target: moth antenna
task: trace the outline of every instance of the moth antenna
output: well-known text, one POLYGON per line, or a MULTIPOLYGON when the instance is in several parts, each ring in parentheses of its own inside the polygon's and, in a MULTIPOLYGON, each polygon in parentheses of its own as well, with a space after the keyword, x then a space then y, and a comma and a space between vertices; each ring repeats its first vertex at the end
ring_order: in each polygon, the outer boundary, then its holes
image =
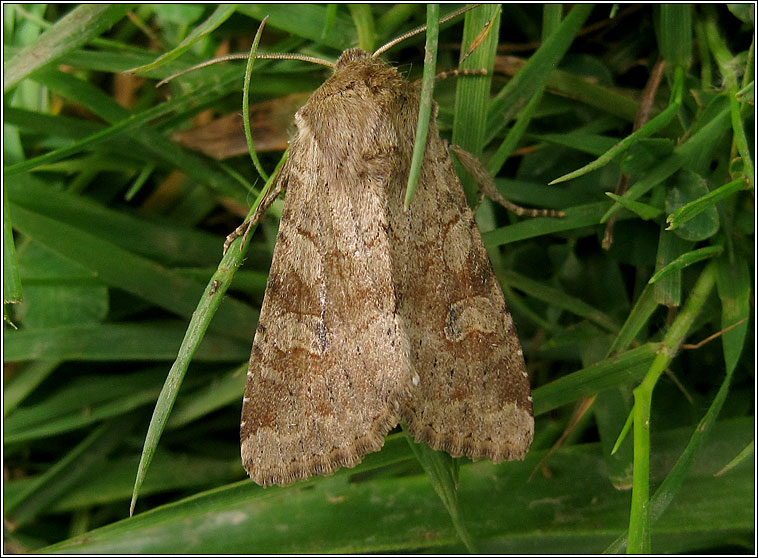
POLYGON ((487 69, 481 68, 483 69, 453 69, 440 72, 435 75, 435 80, 442 80, 454 77, 465 76, 485 76, 489 73, 487 69))
MULTIPOLYGON (((390 41, 375 51, 372 55, 373 59, 385 52, 397 44, 413 36, 423 32, 427 29, 427 25, 422 25, 390 41)), ((440 25, 450 20, 455 18, 464 13, 481 5, 479 4, 472 5, 466 6, 447 15, 439 20, 440 25)))
POLYGON ((262 53, 256 55, 256 59, 294 60, 296 60, 325 66, 334 70, 335 64, 331 61, 313 56, 288 53, 262 53))
MULTIPOLYGON (((292 60, 297 60, 326 66, 333 69, 335 64, 327 60, 316 57, 306 55, 283 53, 258 53, 255 59, 292 60)), ((220 62, 235 60, 245 60, 249 58, 249 53, 237 53, 223 56, 198 64, 169 76, 156 84, 157 88, 180 76, 195 70, 220 62)))
POLYGON ((536 217, 565 217, 564 211, 546 209, 535 209, 525 208, 517 205, 504 198, 498 190, 494 180, 479 160, 475 156, 459 146, 453 145, 448 145, 448 151, 454 154, 458 160, 474 179, 481 193, 517 215, 521 216, 536 217))
POLYGON ((159 87, 167 83, 180 76, 195 70, 220 62, 234 60, 247 59, 249 54, 241 53, 236 54, 230 54, 207 61, 201 63, 180 71, 162 80, 155 85, 159 87))

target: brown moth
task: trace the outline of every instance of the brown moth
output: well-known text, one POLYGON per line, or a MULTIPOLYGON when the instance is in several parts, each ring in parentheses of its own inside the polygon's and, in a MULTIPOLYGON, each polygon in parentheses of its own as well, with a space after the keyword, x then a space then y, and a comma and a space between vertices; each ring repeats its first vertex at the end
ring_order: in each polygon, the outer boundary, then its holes
POLYGON ((241 420, 241 454, 245 469, 258 485, 285 484, 358 464, 365 454, 381 449, 386 434, 402 420, 415 439, 454 456, 500 461, 524 458, 532 439, 534 426, 529 381, 518 337, 471 211, 436 125, 434 107, 419 184, 407 211, 403 202, 414 142, 420 94, 419 86, 406 80, 397 70, 357 48, 343 52, 332 75, 295 115, 297 132, 270 199, 287 189, 269 277, 250 358, 241 420))

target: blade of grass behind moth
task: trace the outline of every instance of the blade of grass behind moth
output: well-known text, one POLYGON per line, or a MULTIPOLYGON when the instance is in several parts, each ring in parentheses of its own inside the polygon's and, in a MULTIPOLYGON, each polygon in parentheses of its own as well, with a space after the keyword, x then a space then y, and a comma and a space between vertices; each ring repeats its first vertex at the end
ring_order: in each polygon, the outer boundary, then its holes
POLYGON ((551 234, 557 232, 578 229, 599 224, 604 213, 610 205, 606 202, 596 202, 588 204, 566 208, 564 218, 556 218, 538 217, 523 220, 507 226, 484 232, 482 236, 485 246, 488 250, 494 247, 530 238, 551 234))
POLYGON ((324 23, 322 31, 320 38, 321 40, 325 39, 328 35, 336 19, 338 6, 337 4, 328 4, 326 7, 326 11, 324 15, 324 23))
POLYGON ((410 18, 418 9, 418 4, 403 4, 396 4, 378 17, 376 21, 376 30, 377 36, 382 38, 391 36, 396 33, 401 26, 406 25, 410 18))
MULTIPOLYGON (((495 153, 489 160, 487 164, 487 170, 493 176, 497 175, 505 162, 517 145, 527 128, 541 100, 545 85, 544 83, 540 88, 534 92, 533 97, 519 114, 516 121, 495 153)), ((542 39, 543 43, 553 33, 560 22, 563 6, 559 4, 548 4, 543 7, 543 18, 542 39)))
POLYGON ((439 5, 430 3, 427 7, 427 34, 420 104, 418 114, 418 119, 412 159, 406 190, 404 205, 407 210, 415 191, 423 162, 427 142, 428 130, 431 114, 434 80, 436 73, 436 63, 439 27, 438 21, 439 17, 439 5))
MULTIPOLYGON (((703 27, 706 40, 725 82, 730 105, 731 120, 734 137, 734 143, 741 157, 744 170, 744 175, 749 183, 754 187, 753 170, 753 163, 748 142, 745 133, 740 104, 736 96, 741 84, 735 71, 734 58, 717 25, 713 9, 707 7, 706 12, 710 16, 705 18, 703 27)), ((754 53, 754 37, 750 51, 754 53)), ((752 72, 752 62, 746 72, 752 72)), ((681 25, 676 20, 672 25, 681 25)), ((684 7, 679 7, 679 10, 684 11, 684 7)), ((747 82, 743 81, 743 85, 747 82)))
MULTIPOLYGON (((490 97, 493 70, 495 62, 499 33, 501 10, 500 5, 482 5, 466 13, 460 55, 459 70, 486 70, 486 75, 462 76, 457 79, 452 137, 452 143, 460 147, 477 157, 481 157, 485 142, 485 134, 490 97)), ((457 160, 454 165, 470 204, 474 204, 480 194, 475 181, 457 160)), ((488 228, 495 226, 494 222, 487 223, 483 212, 477 214, 479 225, 488 228)))
POLYGON ((219 27, 223 23, 236 11, 237 5, 231 5, 221 4, 216 9, 207 19, 198 26, 178 45, 170 51, 163 54, 151 63, 128 70, 127 72, 131 73, 146 72, 157 68, 175 59, 188 50, 196 43, 219 27))
MULTIPOLYGON (((146 437, 138 468, 130 506, 130 515, 133 514, 135 504, 160 438, 168 420, 184 376, 192 358, 235 273, 241 264, 248 244, 240 246, 245 237, 235 239, 223 257, 216 272, 209 282, 191 319, 177 357, 169 372, 156 404, 146 437)), ((251 217, 276 179, 287 158, 288 152, 285 152, 273 174, 259 195, 248 216, 251 217)), ((247 239, 253 234, 251 229, 247 239)))
POLYGON ((310 4, 271 3, 267 4, 249 3, 239 4, 238 12, 260 21, 264 16, 269 15, 268 26, 278 29, 302 38, 311 40, 320 45, 328 46, 337 50, 342 51, 355 46, 356 30, 353 21, 344 11, 338 10, 334 13, 334 17, 329 26, 328 31, 324 35, 324 23, 329 15, 330 8, 322 4, 310 4))
POLYGON ((741 109, 741 104, 736 97, 737 87, 735 86, 728 94, 729 96, 732 125, 734 136, 734 142, 741 157, 743 169, 743 175, 746 181, 754 188, 754 167, 750 150, 750 145, 747 140, 744 125, 741 109))
POLYGON ((263 29, 268 18, 266 15, 261 22, 255 35, 247 62, 243 87, 243 105, 242 112, 245 135, 250 155, 253 163, 257 171, 264 180, 268 183, 269 177, 263 168, 259 160, 254 146, 250 122, 249 93, 251 75, 263 29))
POLYGON ((366 52, 373 52, 376 39, 375 24, 373 15, 371 11, 371 6, 367 4, 347 4, 358 35, 358 46, 366 52))
POLYGON ((26 46, 3 65, 4 71, 3 89, 7 92, 33 72, 81 46, 112 26, 125 15, 131 6, 127 4, 84 4, 77 7, 45 31, 32 43, 26 46))
POLYGON ((435 450, 425 444, 416 443, 403 425, 407 440, 416 458, 422 466, 435 491, 442 501, 461 540, 471 554, 477 554, 473 541, 462 519, 457 495, 458 479, 458 462, 446 453, 435 450))
MULTIPOLYGON (((436 71, 436 61, 439 27, 439 5, 431 4, 427 6, 427 34, 421 96, 414 149, 404 205, 408 208, 417 184, 424 157, 431 114, 433 87, 436 71)), ((454 526, 462 541, 471 553, 475 553, 472 541, 462 521, 457 496, 457 464, 451 459, 425 446, 420 448, 409 436, 408 440, 417 458, 421 464, 449 514, 454 526)))
POLYGON ((658 304, 655 299, 652 286, 646 285, 634 305, 621 329, 607 352, 606 358, 622 351, 626 351, 658 306, 658 304))
MULTIPOLYGON (((202 284, 176 271, 106 240, 94 232, 85 231, 74 225, 66 223, 13 204, 17 230, 60 255, 79 264, 85 269, 93 272, 102 283, 121 289, 180 316, 190 317, 195 309, 202 284)), ((240 336, 235 331, 229 332, 229 326, 244 324, 254 325, 257 320, 257 313, 250 306, 235 299, 231 299, 221 312, 219 318, 212 326, 215 331, 224 331, 230 337, 240 336)), ((56 356, 51 355, 47 358, 67 358, 62 355, 56 356)), ((33 334, 35 330, 25 330, 26 334, 33 334)))
POLYGON ((720 470, 714 474, 714 477, 718 477, 727 473, 744 461, 753 457, 755 452, 755 441, 751 440, 739 454, 720 470))

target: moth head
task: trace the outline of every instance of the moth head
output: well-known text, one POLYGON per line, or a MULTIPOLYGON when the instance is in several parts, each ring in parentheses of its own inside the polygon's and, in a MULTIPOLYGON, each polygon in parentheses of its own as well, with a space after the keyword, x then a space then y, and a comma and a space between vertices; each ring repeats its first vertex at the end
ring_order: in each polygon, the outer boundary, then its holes
POLYGON ((343 52, 338 59, 335 65, 335 72, 349 64, 359 60, 368 60, 372 58, 370 54, 359 48, 351 48, 343 52))

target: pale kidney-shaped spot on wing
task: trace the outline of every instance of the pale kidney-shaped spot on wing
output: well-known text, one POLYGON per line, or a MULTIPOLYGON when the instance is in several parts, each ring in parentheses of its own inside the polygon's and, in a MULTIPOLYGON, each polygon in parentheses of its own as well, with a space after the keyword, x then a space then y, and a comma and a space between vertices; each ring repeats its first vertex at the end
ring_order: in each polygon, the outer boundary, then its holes
POLYGON ((485 297, 471 297, 459 301, 451 305, 446 321, 445 333, 448 340, 458 342, 462 341, 470 334, 475 332, 489 334, 495 332, 497 324, 497 313, 490 300, 485 297))
POLYGON ((467 264, 469 252, 471 248, 471 232, 465 221, 461 219, 456 222, 453 226, 449 228, 445 237, 443 245, 443 255, 446 266, 453 272, 459 272, 463 270, 467 264))

